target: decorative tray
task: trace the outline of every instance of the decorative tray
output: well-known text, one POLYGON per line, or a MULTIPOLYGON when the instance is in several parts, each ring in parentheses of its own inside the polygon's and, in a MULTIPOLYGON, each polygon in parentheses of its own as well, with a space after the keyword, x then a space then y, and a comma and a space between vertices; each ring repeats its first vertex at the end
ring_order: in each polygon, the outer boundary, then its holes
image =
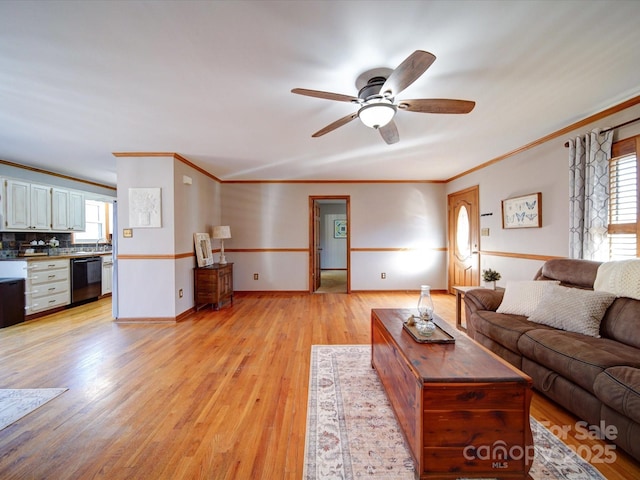
POLYGON ((432 335, 428 337, 420 334, 416 328, 416 325, 409 325, 405 322, 403 322, 403 327, 413 338, 416 342, 421 343, 441 343, 439 344, 455 343, 455 338, 443 329, 435 322, 436 328, 432 335))

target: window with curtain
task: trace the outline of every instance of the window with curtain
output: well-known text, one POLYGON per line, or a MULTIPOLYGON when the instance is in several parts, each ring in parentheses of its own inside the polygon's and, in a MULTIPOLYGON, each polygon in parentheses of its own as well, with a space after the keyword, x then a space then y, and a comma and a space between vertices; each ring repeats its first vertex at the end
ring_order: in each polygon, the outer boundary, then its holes
POLYGON ((609 256, 611 260, 619 260, 640 257, 640 230, 638 222, 638 214, 640 203, 640 195, 638 181, 638 152, 640 145, 640 135, 620 141, 615 142, 612 147, 612 155, 609 168, 609 186, 610 190, 609 205, 609 222, 607 230, 609 241, 609 256))

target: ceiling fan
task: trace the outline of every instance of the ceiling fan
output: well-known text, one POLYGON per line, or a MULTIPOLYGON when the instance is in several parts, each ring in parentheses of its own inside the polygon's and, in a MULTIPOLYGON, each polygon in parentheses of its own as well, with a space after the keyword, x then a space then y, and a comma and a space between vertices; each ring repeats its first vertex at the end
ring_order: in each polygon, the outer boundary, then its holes
POLYGON ((370 70, 359 76, 356 82, 356 86, 359 90, 358 97, 322 91, 298 88, 291 89, 291 93, 331 100, 353 103, 359 106, 357 111, 339 119, 314 133, 311 137, 318 137, 330 132, 352 121, 357 117, 367 126, 378 130, 387 144, 393 144, 399 142, 399 136, 397 128, 393 119, 398 110, 421 113, 467 114, 474 109, 475 101, 448 99, 420 99, 396 101, 396 96, 410 85, 426 71, 437 58, 431 53, 421 50, 417 50, 410 55, 394 70, 382 68, 370 70))

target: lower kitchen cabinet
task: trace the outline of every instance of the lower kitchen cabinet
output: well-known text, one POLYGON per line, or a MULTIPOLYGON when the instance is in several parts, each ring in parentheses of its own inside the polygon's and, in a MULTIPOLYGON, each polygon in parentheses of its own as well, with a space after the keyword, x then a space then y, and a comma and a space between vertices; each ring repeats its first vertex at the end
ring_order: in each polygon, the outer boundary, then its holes
POLYGON ((55 259, 32 260, 28 262, 27 269, 26 296, 26 311, 27 315, 32 314, 62 306, 69 305, 71 300, 70 287, 70 267, 69 260, 65 258, 55 259))

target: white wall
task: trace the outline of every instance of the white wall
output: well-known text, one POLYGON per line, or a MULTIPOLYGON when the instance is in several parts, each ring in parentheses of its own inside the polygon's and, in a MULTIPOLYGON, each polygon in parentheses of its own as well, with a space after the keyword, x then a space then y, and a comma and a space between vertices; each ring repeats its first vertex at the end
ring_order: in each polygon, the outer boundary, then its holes
POLYGON ((436 289, 446 288, 446 211, 442 207, 445 197, 443 184, 427 183, 335 183, 230 183, 222 185, 222 222, 231 226, 233 238, 225 242, 228 261, 234 261, 234 289, 244 291, 287 290, 308 291, 309 247, 309 196, 333 195, 350 196, 351 276, 351 290, 418 290, 421 283, 427 283, 436 289), (386 281, 379 278, 382 272, 387 274, 386 281), (259 273, 259 280, 253 280, 253 273, 259 273))
POLYGON ((192 233, 201 232, 211 233, 212 226, 219 223, 221 210, 219 183, 195 169, 171 156, 161 157, 117 157, 118 187, 118 230, 117 287, 118 315, 120 319, 163 318, 173 319, 194 306, 193 283, 193 269, 195 262, 192 233), (162 226, 158 228, 134 228, 132 238, 124 238, 122 232, 129 226, 128 188, 161 187, 162 226), (191 178, 191 185, 183 181, 185 175, 191 178), (182 298, 179 294, 181 288, 183 292, 182 298))
MULTIPOLYGON (((568 241, 569 219, 568 198, 569 194, 568 151, 563 144, 568 140, 598 127, 603 128, 619 124, 640 116, 640 105, 622 112, 518 154, 450 182, 446 186, 446 194, 462 190, 470 186, 479 185, 481 215, 490 212, 492 216, 480 216, 480 228, 490 228, 490 235, 480 237, 481 269, 492 268, 502 273, 502 279, 496 283, 503 286, 507 280, 531 279, 544 261, 524 258, 534 255, 568 257, 568 241), (542 192, 542 228, 510 229, 505 231, 501 226, 501 200, 534 192, 542 192), (502 256, 506 254, 515 256, 502 256)), ((640 122, 615 131, 614 141, 640 133, 640 122)), ((478 164, 493 160, 478 158, 478 164)))
MULTIPOLYGON (((481 213, 492 213, 481 217, 481 227, 490 229, 490 236, 481 237, 481 269, 494 268, 503 274, 499 285, 510 279, 530 279, 544 261, 530 257, 568 255, 568 152, 563 145, 567 139, 597 126, 615 125, 640 116, 640 106, 636 106, 602 121, 518 154, 447 183, 219 183, 186 164, 171 157, 118 158, 119 254, 142 257, 120 263, 120 317, 163 317, 177 315, 193 307, 193 232, 210 232, 213 224, 231 225, 232 238, 225 242, 228 261, 234 263, 234 290, 239 291, 308 291, 309 247, 309 196, 337 195, 350 196, 351 290, 417 290, 421 284, 444 290, 447 286, 447 194, 479 184, 481 213), (128 225, 128 191, 129 187, 162 187, 163 226, 159 229, 135 229, 133 239, 122 239, 122 229, 128 225), (501 200, 538 191, 542 193, 543 228, 503 230, 501 226, 501 200), (192 177, 192 186, 183 184, 183 174, 192 177), (182 288, 185 295, 179 299, 177 292, 182 288), (259 273, 259 280, 253 280, 254 273, 259 273), (386 280, 379 278, 384 271, 386 280)), ((616 131, 616 140, 640 133, 640 123, 616 131)), ((477 164, 494 160, 479 158, 477 164)))

